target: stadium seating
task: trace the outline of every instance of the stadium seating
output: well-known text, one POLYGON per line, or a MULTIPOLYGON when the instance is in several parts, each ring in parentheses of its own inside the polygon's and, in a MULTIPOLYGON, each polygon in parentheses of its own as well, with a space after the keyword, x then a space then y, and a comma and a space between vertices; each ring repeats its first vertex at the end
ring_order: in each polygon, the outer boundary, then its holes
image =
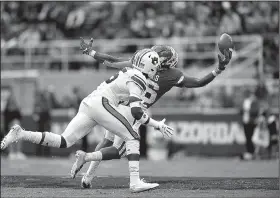
MULTIPOLYGON (((278 51, 279 47, 278 34, 279 25, 278 16, 278 2, 132 2, 33 2, 1 2, 1 25, 1 68, 9 70, 18 69, 63 70, 67 68, 72 69, 91 68, 100 69, 100 64, 82 56, 82 62, 78 42, 71 43, 77 47, 69 48, 69 51, 60 49, 66 47, 62 43, 71 40, 76 40, 82 37, 88 38, 92 37, 99 40, 98 50, 124 56, 129 56, 138 48, 148 46, 139 46, 139 43, 113 48, 109 45, 102 44, 100 39, 109 39, 113 42, 118 42, 118 39, 127 38, 138 38, 151 39, 157 42, 162 38, 167 39, 171 42, 176 42, 176 38, 200 37, 204 39, 208 36, 215 36, 225 31, 233 35, 249 35, 254 34, 261 35, 263 46, 261 60, 256 57, 253 64, 262 64, 267 78, 279 77, 279 56, 278 51), (60 47, 53 47, 52 40, 63 40, 60 47), (30 53, 33 58, 28 58, 30 53)), ((207 65, 211 65, 216 61, 212 58, 206 57, 202 60, 197 60, 197 51, 204 51, 203 56, 209 51, 213 50, 215 42, 210 44, 186 42, 181 54, 187 54, 188 58, 184 60, 184 56, 180 56, 183 60, 180 65, 185 65, 195 73, 207 65), (196 53, 191 59, 192 52, 196 53)), ((227 104, 223 104, 221 95, 210 93, 212 98, 217 97, 218 104, 207 104, 214 107, 231 107, 238 106, 238 101, 232 101, 227 104)), ((179 94, 177 106, 190 106, 199 103, 199 100, 192 101, 179 94)), ((164 97, 157 105, 168 105, 178 92, 174 91, 171 97, 164 97)), ((200 103, 207 103, 205 99, 201 99, 200 103)), ((236 44, 236 49, 244 47, 236 44)), ((60 46, 60 41, 55 43, 60 46)), ((203 96, 207 97, 206 91, 203 96)), ((232 94, 226 97, 231 98, 232 94)), ((255 73, 250 75, 254 77, 255 73)))

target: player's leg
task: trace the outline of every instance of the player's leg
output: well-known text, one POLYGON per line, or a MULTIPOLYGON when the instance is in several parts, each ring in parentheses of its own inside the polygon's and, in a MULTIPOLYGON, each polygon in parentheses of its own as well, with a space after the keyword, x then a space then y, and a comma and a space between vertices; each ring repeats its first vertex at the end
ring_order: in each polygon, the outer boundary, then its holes
POLYGON ((60 135, 52 133, 46 132, 39 132, 23 130, 19 125, 14 125, 9 132, 4 138, 1 142, 1 149, 3 150, 9 146, 11 144, 15 142, 22 141, 20 140, 28 141, 35 144, 45 145, 45 146, 61 148, 66 147, 66 143, 64 138, 60 135))
MULTIPOLYGON (((99 155, 95 152, 89 154, 86 160, 91 160, 96 158, 96 156, 102 156, 102 160, 118 159, 124 157, 126 157, 126 147, 122 138, 115 136, 114 142, 113 146, 105 148, 106 149, 100 149, 101 155, 99 155), (108 152, 109 156, 106 156, 108 152), (116 153, 113 156, 112 153, 116 153)), ((144 190, 150 189, 155 187, 159 185, 157 184, 147 184, 138 180, 139 177, 139 171, 135 173, 136 172, 132 171, 130 176, 131 180, 135 180, 139 182, 134 182, 137 184, 131 184, 130 187, 133 192, 140 192, 144 190)), ((85 188, 90 188, 91 186, 91 180, 82 180, 82 187, 85 188)), ((139 168, 139 165, 137 167, 137 161, 139 162, 139 156, 137 156, 136 159, 137 160, 131 159, 135 162, 131 162, 136 164, 132 164, 132 166, 130 166, 130 169, 135 169, 139 168)), ((97 161, 95 162, 99 162, 101 161, 97 161)))
MULTIPOLYGON (((123 139, 116 135, 114 139, 113 145, 105 148, 100 149, 100 151, 102 154, 102 160, 106 160, 119 159, 125 156, 126 156, 126 150, 125 141, 123 139)), ((89 158, 88 160, 90 160, 89 158)))
MULTIPOLYGON (((109 101, 105 98, 100 98, 100 101, 98 101, 98 97, 94 98, 95 101, 91 100, 90 102, 95 104, 100 102, 103 103, 99 106, 104 107, 99 109, 99 116, 94 116, 95 112, 94 111, 92 116, 96 121, 99 124, 109 131, 119 136, 123 139, 130 141, 135 139, 139 139, 138 133, 133 130, 131 125, 127 119, 121 114, 126 114, 130 113, 130 109, 131 108, 127 107, 120 109, 116 107, 109 103, 109 101), (119 111, 115 110, 118 109, 119 111)), ((71 177, 74 178, 80 169, 81 166, 88 161, 99 161, 103 159, 106 160, 106 156, 110 159, 112 159, 112 156, 118 156, 118 149, 112 149, 102 148, 103 152, 107 154, 103 157, 101 152, 99 151, 88 154, 82 151, 76 151, 76 160, 72 167, 71 172, 71 177)))
MULTIPOLYGON (((132 114, 130 112, 130 108, 123 106, 123 110, 120 109, 116 110, 116 107, 110 104, 106 98, 102 98, 102 106, 104 107, 104 111, 101 116, 95 119, 98 123, 108 130, 112 132, 120 137, 126 141, 126 151, 129 165, 130 179, 130 189, 134 192, 138 192, 146 190, 157 187, 159 185, 157 184, 144 183, 140 178, 139 175, 139 165, 140 155, 139 148, 140 146, 138 133, 134 131, 131 125, 124 115, 132 114)), ((85 159, 85 153, 78 150, 77 160, 73 166, 75 168, 77 163, 81 164, 86 162, 85 159)), ((98 160, 102 159, 102 155, 100 151, 99 156, 95 156, 99 159, 98 160)), ((73 168, 72 171, 73 173, 73 168)))
MULTIPOLYGON (((120 159, 123 155, 124 157, 126 149, 125 145, 125 141, 121 138, 118 136, 117 136, 113 139, 115 139, 113 145, 111 145, 112 143, 111 141, 105 138, 103 140, 101 143, 102 143, 103 147, 97 150, 97 149, 93 152, 87 152, 89 153, 84 152, 86 162, 103 161, 115 159, 120 159)), ((109 133, 111 132, 105 131, 109 133)))
MULTIPOLYGON (((98 161, 91 161, 90 165, 86 173, 82 178, 81 182, 81 186, 84 188, 91 188, 91 182, 93 179, 95 175, 95 173, 101 161, 100 160, 98 161)), ((115 135, 106 130, 104 137, 100 143, 96 146, 95 151, 98 151, 103 148, 109 147, 112 145, 113 145, 115 135)))
MULTIPOLYGON (((86 162, 99 161, 103 161, 115 159, 120 159, 123 152, 125 152, 125 141, 121 138, 117 136, 116 135, 113 145, 107 146, 99 149, 99 150, 92 152, 85 153, 85 160, 86 162)), ((111 132, 106 131, 109 133, 111 132)), ((105 138, 104 138, 105 140, 107 139, 105 138)))
POLYGON ((60 135, 54 133, 48 132, 41 132, 27 131, 22 129, 19 125, 15 125, 1 142, 1 148, 2 150, 12 143, 22 140, 28 141, 33 143, 42 145, 50 147, 63 148, 67 148, 71 146, 75 143, 80 139, 90 132, 90 131, 97 123, 86 114, 79 111, 75 117, 71 120, 64 132, 60 135))
MULTIPOLYGON (((126 145, 129 149, 130 148, 127 153, 127 157, 129 161, 130 183, 130 189, 134 192, 139 192, 157 187, 159 185, 155 183, 146 183, 141 180, 140 181, 139 172, 139 161, 140 157, 139 146, 139 141, 137 140, 132 140, 127 142, 125 147, 125 145, 123 140, 122 143, 119 147, 113 146, 105 148, 99 149, 101 150, 96 152, 90 153, 86 153, 82 151, 78 151, 78 154, 84 159, 80 159, 84 161, 98 160, 99 161, 95 161, 99 163, 103 156, 103 152, 106 153, 110 153, 110 159, 118 159, 125 156, 126 152, 126 145)), ((90 188, 91 186, 91 180, 82 179, 82 187, 85 188, 90 188)), ((104 158, 103 160, 110 160, 105 158, 104 158)))
MULTIPOLYGON (((91 188, 91 183, 95 175, 95 173, 101 161, 105 160, 118 159, 125 155, 126 148, 125 147, 125 143, 122 139, 117 136, 115 137, 118 137, 118 141, 114 141, 114 145, 112 146, 111 146, 113 142, 107 139, 105 134, 105 136, 103 140, 98 148, 98 151, 96 148, 95 152, 89 153, 83 153, 79 155, 84 155, 84 161, 88 162, 90 161, 91 162, 89 167, 86 173, 82 178, 81 182, 81 186, 84 188, 91 188)), ((106 131, 106 134, 111 132, 106 131)))
MULTIPOLYGON (((126 141, 127 156, 128 160, 130 176, 130 185, 131 187, 135 186, 140 183, 139 170, 139 162, 140 158, 139 145, 139 137, 138 133, 133 130, 131 123, 132 121, 129 122, 129 117, 126 115, 130 115, 130 108, 121 105, 117 108, 110 104, 108 100, 103 98, 102 103, 102 104, 104 108, 107 112, 106 120, 107 122, 106 125, 103 125, 106 129, 114 133, 126 141), (109 120, 111 121, 109 123, 108 120, 109 120)), ((100 151, 101 155, 100 154, 102 160, 102 154, 100 151)), ((117 150, 116 153, 118 153, 117 150)))

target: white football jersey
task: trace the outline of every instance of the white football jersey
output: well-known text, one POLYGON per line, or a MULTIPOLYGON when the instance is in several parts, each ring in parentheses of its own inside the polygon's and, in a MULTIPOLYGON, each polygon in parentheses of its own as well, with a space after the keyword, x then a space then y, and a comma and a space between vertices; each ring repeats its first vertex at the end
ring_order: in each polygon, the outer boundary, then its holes
POLYGON ((125 103, 123 104, 128 103, 130 94, 127 85, 128 82, 134 82, 139 86, 143 93, 146 89, 146 84, 147 79, 146 78, 139 70, 131 68, 124 68, 124 69, 120 71, 110 78, 99 85, 96 90, 91 93, 88 97, 95 96, 102 96, 106 98, 113 104, 117 106, 118 104, 125 103))

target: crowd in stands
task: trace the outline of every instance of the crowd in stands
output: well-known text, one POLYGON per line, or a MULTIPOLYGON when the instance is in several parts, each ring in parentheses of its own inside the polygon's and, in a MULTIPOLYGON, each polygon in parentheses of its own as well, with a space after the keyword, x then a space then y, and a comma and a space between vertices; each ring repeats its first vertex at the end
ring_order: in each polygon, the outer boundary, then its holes
POLYGON ((268 65, 266 70, 274 72, 277 70, 279 63, 279 56, 278 52, 279 44, 278 34, 279 26, 279 2, 244 1, 234 2, 167 2, 74 2, 24 2, 1 2, 1 47, 10 48, 14 48, 13 54, 18 52, 17 46, 31 45, 36 46, 42 41, 57 39, 77 39, 82 36, 87 38, 90 37, 102 39, 125 38, 156 38, 161 37, 206 36, 217 35, 222 32, 226 32, 232 35, 245 34, 261 34, 264 38, 264 64, 268 65))
POLYGON ((113 2, 14 2, 1 2, 1 21, 5 28, 1 28, 4 39, 15 36, 17 32, 20 34, 26 30, 36 32, 40 35, 38 39, 43 40, 54 39, 54 37, 67 38, 78 38, 84 35, 91 35, 96 38, 142 37, 143 38, 165 36, 163 37, 180 36, 215 35, 220 32, 227 32, 231 34, 261 33, 278 32, 278 2, 252 2, 246 1, 242 2, 113 2), (55 32, 47 26, 54 23, 57 28, 55 32), (35 23, 37 28, 32 28, 35 23))
MULTIPOLYGON (((7 1, 1 3, 1 48, 10 49, 8 54, 21 54, 20 46, 35 46, 40 44, 40 42, 57 39, 78 39, 81 37, 89 38, 90 37, 101 39, 128 38, 157 38, 162 37, 166 38, 192 36, 216 36, 223 32, 226 32, 232 35, 249 34, 258 34, 263 36, 264 40, 264 50, 263 50, 265 70, 275 74, 275 78, 279 77, 279 31, 279 2, 251 1, 218 2, 212 1, 196 2, 192 1, 188 2, 80 2, 76 1, 64 2, 56 2, 52 1, 48 2, 25 2, 7 1)), ((229 107, 234 106, 225 95, 221 100, 228 101, 222 106, 229 107)), ((206 104, 208 95, 202 103, 206 104)), ((50 53, 57 54, 56 50, 50 53)), ((191 93, 191 98, 195 97, 191 93)), ((218 97, 222 97, 221 93, 218 97)))

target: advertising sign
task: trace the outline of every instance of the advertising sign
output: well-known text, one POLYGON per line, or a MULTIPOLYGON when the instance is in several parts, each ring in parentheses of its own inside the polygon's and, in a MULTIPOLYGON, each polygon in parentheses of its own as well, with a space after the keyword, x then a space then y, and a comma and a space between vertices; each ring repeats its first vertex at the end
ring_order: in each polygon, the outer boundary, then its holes
MULTIPOLYGON (((169 148, 167 148, 173 151, 168 152, 177 152, 183 150, 185 151, 187 155, 195 155, 220 156, 232 156, 239 155, 245 151, 245 137, 239 115, 235 113, 217 113, 213 114, 193 113, 187 114, 179 114, 169 115, 163 116, 168 120, 167 124, 174 128, 175 132, 170 141, 169 148)), ((162 116, 154 117, 159 120, 163 118, 162 116)), ((157 142, 153 141, 149 140, 149 142, 157 142)))

